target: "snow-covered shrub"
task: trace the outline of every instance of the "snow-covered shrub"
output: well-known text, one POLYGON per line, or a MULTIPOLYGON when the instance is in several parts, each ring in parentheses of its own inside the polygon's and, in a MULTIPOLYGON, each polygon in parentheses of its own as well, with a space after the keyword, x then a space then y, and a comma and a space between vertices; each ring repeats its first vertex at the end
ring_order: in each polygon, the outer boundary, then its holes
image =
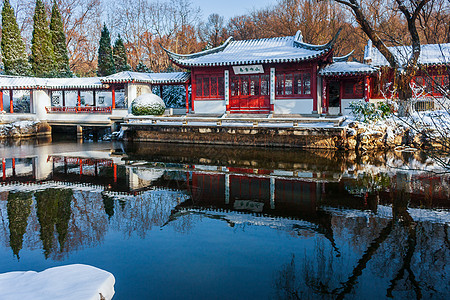
POLYGON ((368 123, 378 121, 386 118, 392 114, 392 106, 385 102, 381 102, 376 105, 374 103, 366 102, 360 102, 358 101, 350 103, 350 107, 352 115, 359 121, 368 123))
POLYGON ((134 115, 162 115, 166 108, 164 101, 158 96, 149 92, 148 94, 144 94, 133 100, 131 106, 131 113, 134 115))

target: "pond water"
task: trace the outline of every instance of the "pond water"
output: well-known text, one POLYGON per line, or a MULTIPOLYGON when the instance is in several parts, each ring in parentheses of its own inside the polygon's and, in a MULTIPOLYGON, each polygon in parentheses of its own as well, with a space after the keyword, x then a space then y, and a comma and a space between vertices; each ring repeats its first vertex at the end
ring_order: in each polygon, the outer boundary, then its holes
POLYGON ((445 299, 450 297, 450 179, 433 160, 420 153, 384 153, 361 156, 351 153, 278 149, 259 149, 142 143, 138 144, 31 141, 19 143, 0 143, 0 273, 23 270, 40 271, 50 267, 76 263, 90 264, 113 273, 116 279, 114 299, 209 299, 214 298, 237 299, 297 299, 336 298, 355 299, 406 298, 445 299), (434 173, 424 173, 424 168, 434 173))

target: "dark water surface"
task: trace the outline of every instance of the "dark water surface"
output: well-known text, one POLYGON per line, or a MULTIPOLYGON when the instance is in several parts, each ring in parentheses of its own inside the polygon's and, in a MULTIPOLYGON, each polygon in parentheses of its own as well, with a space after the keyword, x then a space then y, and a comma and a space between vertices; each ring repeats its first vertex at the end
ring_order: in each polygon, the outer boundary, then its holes
POLYGON ((50 267, 75 263, 89 264, 112 272, 116 279, 114 299, 313 299, 321 298, 370 299, 399 298, 450 299, 450 178, 431 160, 419 153, 383 153, 364 156, 336 152, 214 147, 202 147, 189 145, 53 142, 0 143, 0 272, 31 270, 40 271, 50 267), (431 173, 420 172, 425 169, 435 171, 431 173))

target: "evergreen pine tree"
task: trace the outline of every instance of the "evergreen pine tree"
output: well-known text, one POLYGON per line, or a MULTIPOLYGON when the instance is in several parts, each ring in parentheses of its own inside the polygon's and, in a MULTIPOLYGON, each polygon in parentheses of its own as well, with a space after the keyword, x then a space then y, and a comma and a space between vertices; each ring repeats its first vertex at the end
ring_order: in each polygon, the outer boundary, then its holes
POLYGON ((137 64, 134 70, 137 72, 148 73, 152 72, 151 71, 142 61, 139 61, 138 66, 137 64))
POLYGON ((64 31, 63 25, 60 12, 57 5, 56 0, 54 0, 51 17, 50 26, 50 30, 52 38, 52 44, 54 48, 55 68, 55 76, 60 77, 72 77, 72 73, 69 67, 69 61, 68 52, 66 44, 66 37, 64 31))
POLYGON ((116 72, 127 71, 131 70, 131 68, 127 63, 127 59, 126 50, 122 39, 119 33, 118 39, 117 39, 113 48, 113 58, 115 66, 116 72))
POLYGON ((51 34, 44 5, 41 0, 36 1, 35 13, 33 18, 34 22, 32 40, 32 57, 31 61, 34 75, 40 77, 50 77, 55 75, 55 70, 54 53, 51 34))
POLYGON ((28 60, 25 45, 21 37, 19 28, 15 16, 14 11, 10 4, 9 0, 4 0, 2 11, 2 33, 1 48, 4 70, 7 75, 20 75, 27 76, 31 75, 31 66, 28 60))
POLYGON ((98 53, 98 65, 97 72, 98 76, 107 76, 115 73, 115 67, 112 53, 111 44, 110 34, 107 28, 105 23, 101 33, 100 43, 98 53))

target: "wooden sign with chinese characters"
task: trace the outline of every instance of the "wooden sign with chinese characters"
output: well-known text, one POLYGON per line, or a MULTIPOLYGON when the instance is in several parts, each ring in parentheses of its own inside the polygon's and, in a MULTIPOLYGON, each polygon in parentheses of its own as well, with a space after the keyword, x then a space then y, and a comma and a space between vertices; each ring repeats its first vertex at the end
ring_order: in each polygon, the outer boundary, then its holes
POLYGON ((264 73, 264 70, 262 65, 247 65, 243 66, 233 66, 233 68, 234 74, 238 75, 239 74, 253 74, 264 73))

